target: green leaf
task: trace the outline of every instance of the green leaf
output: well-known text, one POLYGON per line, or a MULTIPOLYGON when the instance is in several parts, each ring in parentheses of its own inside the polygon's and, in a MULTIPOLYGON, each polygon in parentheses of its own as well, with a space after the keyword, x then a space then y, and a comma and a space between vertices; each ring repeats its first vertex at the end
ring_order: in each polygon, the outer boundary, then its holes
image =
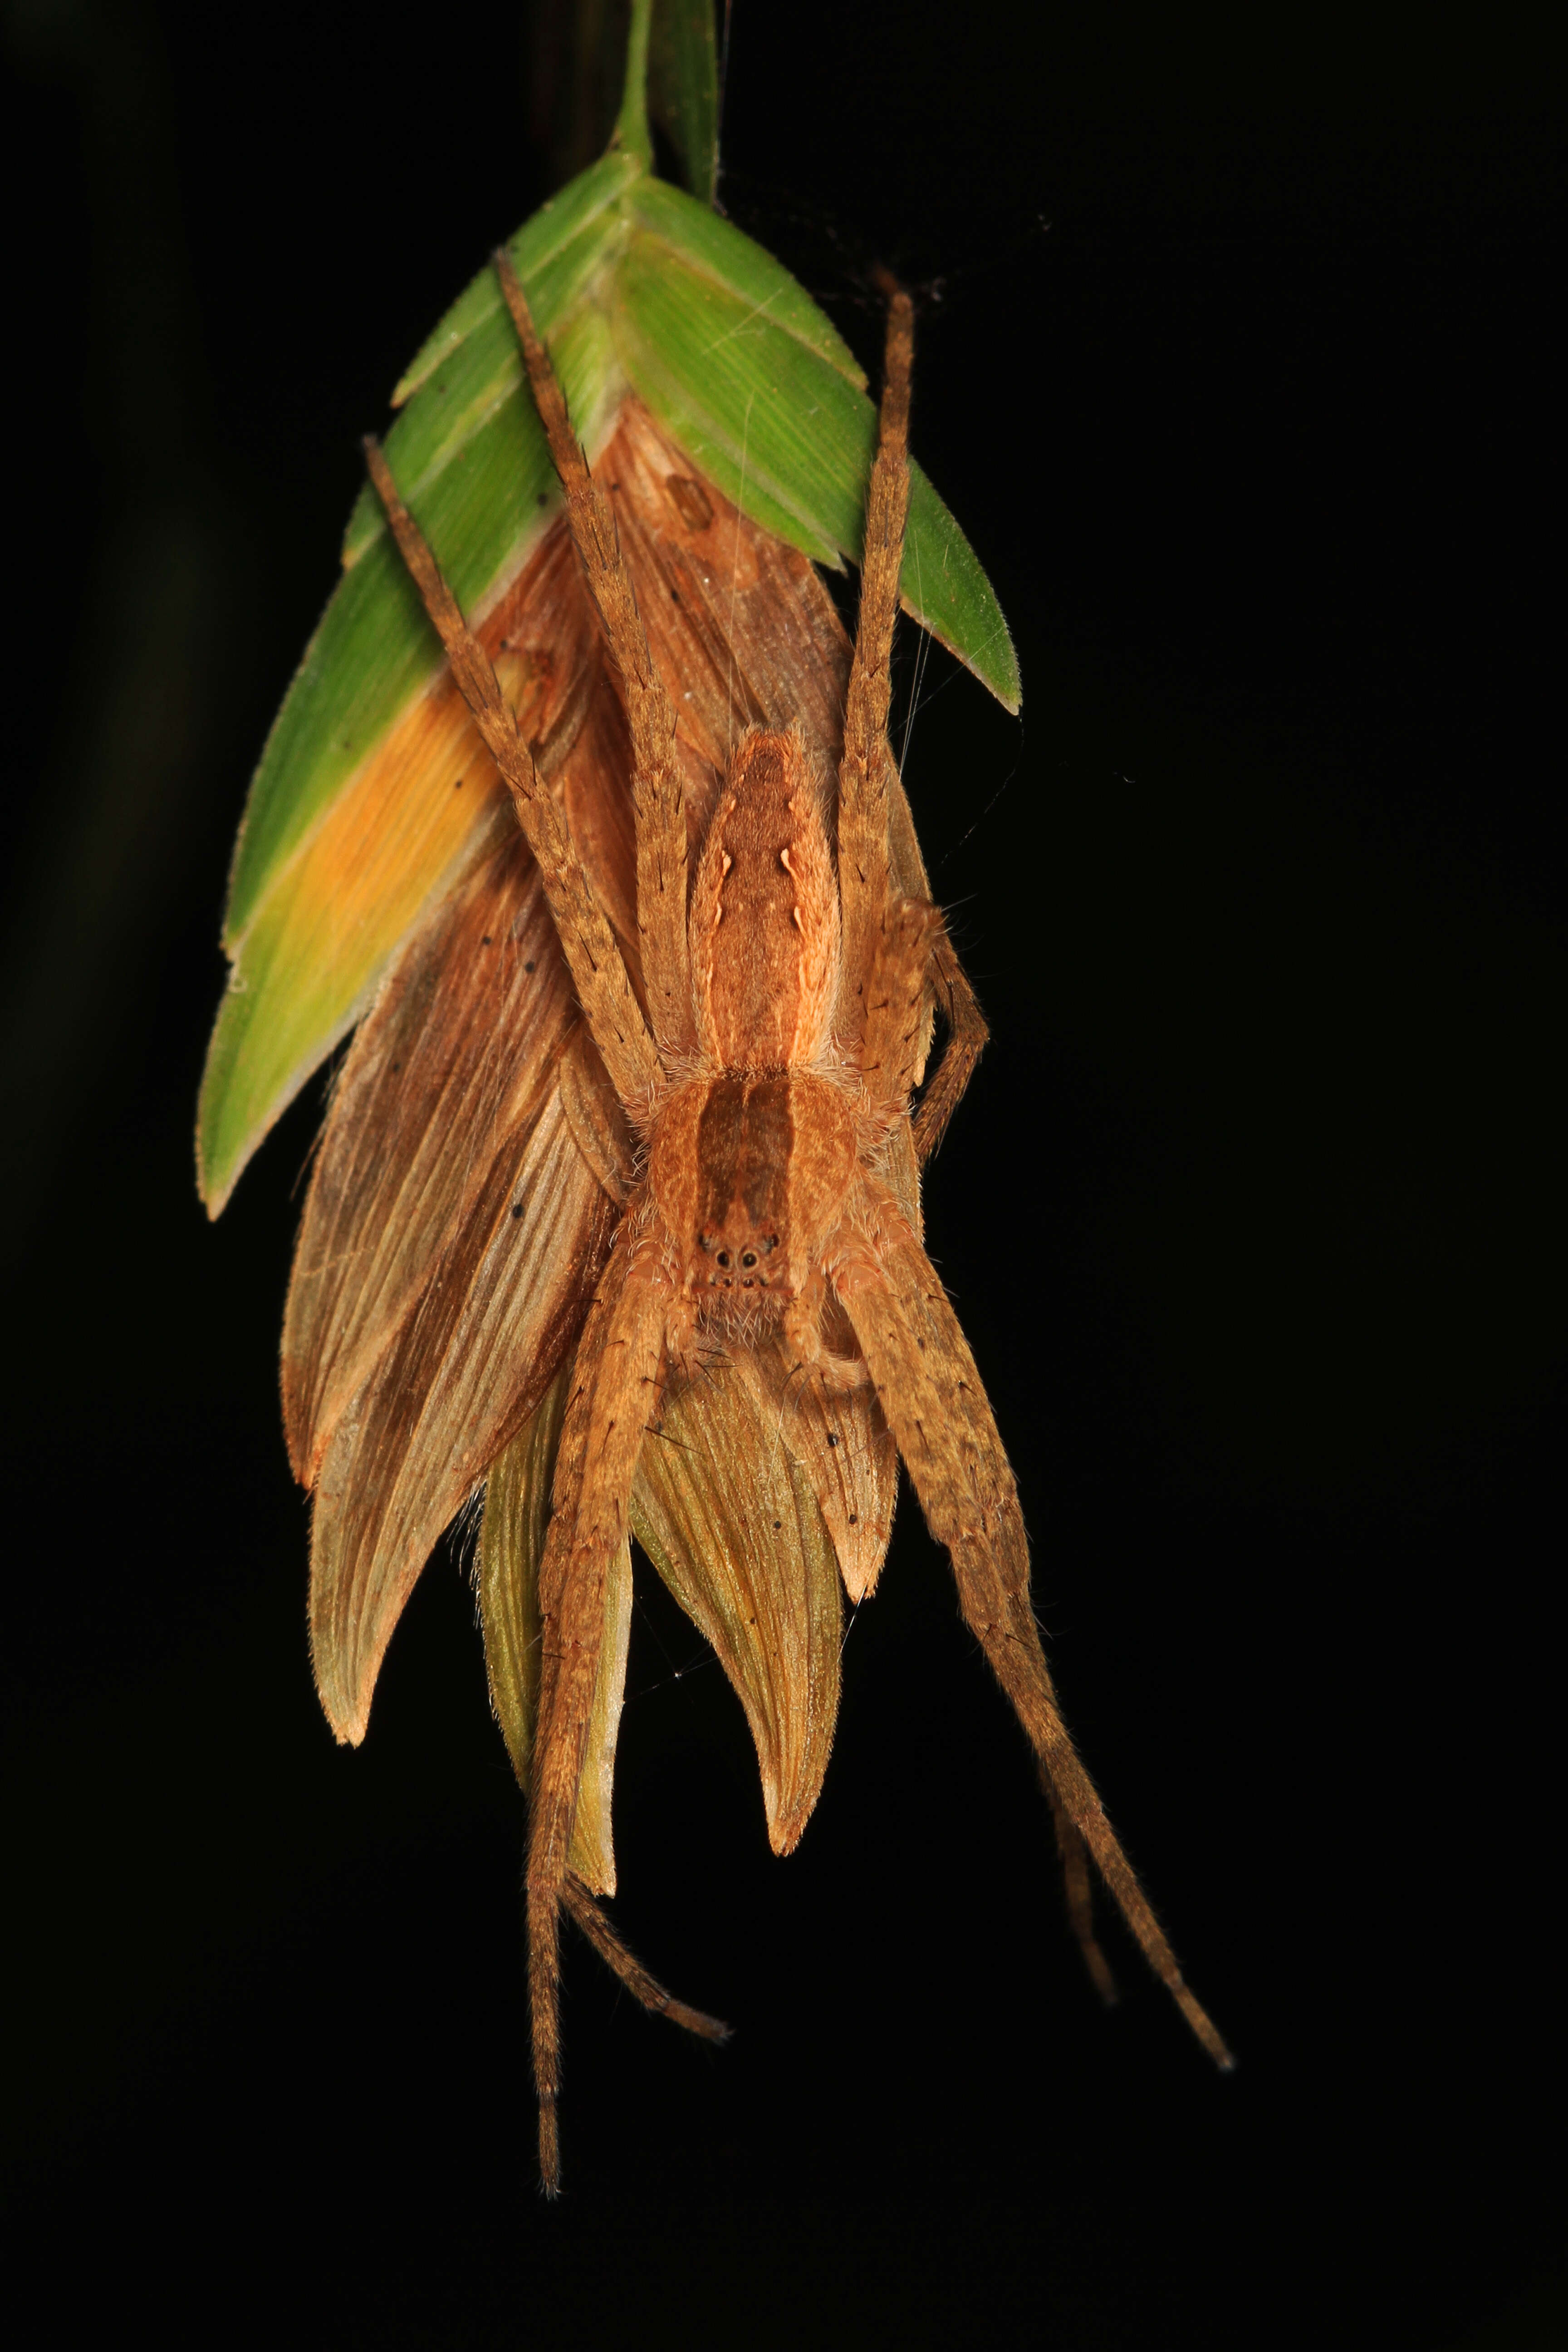
MULTIPOLYGON (((351 520, 343 551, 347 572, 310 643, 268 740, 250 791, 232 872, 224 944, 235 953, 256 913, 263 893, 360 762, 442 664, 440 647, 385 534, 384 519, 367 486, 351 520), (382 562, 367 571, 366 559, 376 547, 382 562)), ((513 577, 558 504, 558 484, 492 272, 485 271, 494 299, 489 317, 474 314, 421 383, 385 439, 392 471, 467 610, 480 613, 498 587, 513 577)), ((548 337, 580 432, 591 451, 607 436, 624 385, 603 322, 585 298, 623 224, 600 209, 525 282, 548 337)))
MULTIPOLYGON (((203 1196, 216 1215, 261 1137, 359 1014, 403 940, 481 846, 494 812, 476 792, 448 810, 409 811, 401 822, 385 824, 385 781, 376 772, 444 668, 442 650, 389 537, 377 536, 345 574, 310 646, 263 754, 237 847, 224 943, 234 965, 209 1047, 198 1112, 198 1168, 203 1196), (342 822, 357 802, 379 813, 372 839, 342 822), (363 887, 373 869, 379 887, 373 902, 363 887)), ((411 502, 463 605, 477 617, 516 576, 555 513, 560 492, 534 406, 520 382, 458 447, 445 451, 411 502)), ((552 339, 556 363, 591 455, 607 436, 626 391, 603 316, 583 306, 552 339)), ((420 780, 402 780, 403 804, 420 780)))
MULTIPOLYGON (((612 316, 618 353, 626 374, 653 413, 719 487, 748 514, 821 562, 860 556, 867 484, 876 443, 876 410, 847 369, 829 356, 821 338, 803 332, 797 315, 761 269, 742 292, 732 272, 723 276, 692 266, 693 224, 729 229, 667 187, 649 204, 650 183, 634 192, 629 203, 647 226, 631 237, 615 272, 612 316)), ((910 500, 900 586, 905 607, 958 656, 1012 711, 1021 701, 1016 656, 994 594, 958 526, 918 466, 911 466, 910 500)), ((799 288, 777 271, 797 304, 813 307, 799 288)))
MULTIPOLYGON (((379 807, 376 761, 402 757, 400 733, 444 668, 439 649, 367 489, 349 520, 342 577, 267 740, 237 839, 223 940, 234 965, 204 1075, 197 1141, 203 1194, 215 1214, 267 1128, 358 1015, 402 940, 461 868, 494 814, 473 794, 448 819, 404 824, 376 871, 376 904, 354 877, 361 811, 379 807)), ((858 556, 877 421, 854 355, 806 293, 774 259, 702 203, 648 176, 625 143, 581 175, 516 233, 510 248, 590 457, 605 446, 627 390, 635 390, 694 463, 753 520, 827 566, 858 556)), ((558 509, 559 490, 492 269, 485 268, 451 308, 396 387, 401 411, 385 441, 394 474, 467 612, 478 620, 510 586, 558 509)), ((912 467, 903 603, 1013 710, 1020 700, 1016 664, 997 603, 966 539, 918 467, 912 467)))
POLYGON ((719 104, 717 52, 713 0, 655 0, 648 64, 648 104, 654 118, 675 149, 689 190, 700 203, 711 205, 717 189, 719 104))
MULTIPOLYGON (((589 230, 641 174, 639 165, 626 155, 612 151, 552 197, 514 234, 509 248, 521 278, 536 303, 536 282, 562 252, 589 230)), ((401 407, 474 329, 505 310, 492 268, 487 265, 453 303, 403 375, 393 394, 392 405, 401 407)))
POLYGON ((647 177, 628 185, 622 208, 630 221, 654 236, 690 269, 736 299, 756 319, 784 331, 831 364, 857 389, 865 389, 866 374, 831 322, 784 266, 727 220, 664 182, 647 177))

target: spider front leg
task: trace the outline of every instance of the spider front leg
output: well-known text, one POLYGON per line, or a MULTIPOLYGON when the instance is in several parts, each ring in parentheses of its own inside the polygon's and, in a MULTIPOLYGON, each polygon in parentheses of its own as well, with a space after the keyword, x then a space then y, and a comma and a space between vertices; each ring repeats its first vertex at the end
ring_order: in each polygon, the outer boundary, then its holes
POLYGON ((369 472, 398 547, 448 657, 453 675, 507 787, 539 870, 558 937, 590 1032, 623 1105, 629 1109, 644 1107, 662 1079, 661 1066, 609 924, 595 901, 555 803, 539 774, 484 649, 472 635, 423 534, 402 501, 384 454, 373 436, 363 443, 369 472))
POLYGON ((689 1052, 693 1041, 688 930, 688 833, 684 797, 675 760, 675 716, 670 698, 656 670, 607 501, 592 478, 548 352, 538 335, 510 256, 502 247, 493 257, 497 275, 518 335, 533 395, 566 498, 569 527, 625 689, 634 761, 633 794, 637 851, 637 919, 645 982, 656 1040, 663 1058, 689 1052))
POLYGON ((980 1641, 1033 1746, 1053 1796, 1087 1847, 1150 1964, 1169 1990, 1198 2040, 1223 2069, 1234 2063, 1222 2038, 1188 1987, 1062 1721, 1028 1596, 1029 1559, 1015 1483, 972 1355, 942 1284, 890 1193, 869 1176, 861 1175, 833 1267, 834 1286, 853 1323, 932 1536, 950 1551, 964 1619, 980 1641))
POLYGON ((890 293, 878 445, 868 496, 858 628, 847 698, 837 810, 838 875, 843 919, 843 959, 837 1032, 852 1052, 858 1048, 866 1016, 864 992, 874 961, 890 892, 886 726, 890 693, 890 652, 899 601, 904 530, 909 499, 908 434, 914 314, 909 295, 888 281, 890 293))
POLYGON ((557 1458, 552 1514, 541 1568, 542 1674, 527 1875, 530 1985, 542 2177, 547 2195, 558 2194, 560 2175, 557 2112, 560 2084, 559 1922, 602 1639, 605 1580, 611 1555, 626 1538, 629 1501, 644 1436, 657 1400, 670 1290, 658 1238, 646 1234, 635 1208, 624 1225, 584 1329, 557 1458))
MULTIPOLYGON (((930 902, 930 887, 903 785, 885 735, 890 695, 890 653, 898 608, 909 491, 908 442, 914 316, 909 295, 885 278, 889 301, 878 445, 868 497, 858 621, 847 702, 838 803, 838 868, 843 916, 843 973, 837 1024, 842 1040, 852 1052, 861 1047, 866 1029, 876 1016, 869 990, 879 966, 900 952, 893 938, 903 908, 930 902), (901 899, 893 884, 893 849, 906 888, 921 893, 919 900, 901 899)), ((935 1150, 989 1037, 972 988, 932 910, 930 958, 919 973, 921 1002, 929 979, 949 1024, 949 1041, 912 1124, 917 1157, 922 1166, 935 1150)))

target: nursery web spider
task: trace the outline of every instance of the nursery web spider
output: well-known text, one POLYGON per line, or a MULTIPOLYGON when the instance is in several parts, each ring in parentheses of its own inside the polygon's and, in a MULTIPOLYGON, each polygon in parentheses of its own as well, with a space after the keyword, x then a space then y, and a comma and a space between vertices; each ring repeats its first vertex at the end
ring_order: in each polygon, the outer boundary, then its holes
POLYGON ((899 788, 885 736, 906 509, 912 305, 890 282, 885 373, 836 803, 797 728, 742 734, 691 873, 671 700, 654 667, 605 499, 593 479, 509 257, 495 261, 567 502, 570 528, 625 693, 633 749, 638 929, 647 1013, 513 714, 373 441, 365 445, 374 482, 465 698, 506 783, 538 866, 583 1015, 636 1145, 621 1173, 626 1203, 576 1349, 540 1580, 542 1660, 527 1874, 529 1965, 542 2183, 559 2189, 559 1913, 563 1903, 639 1999, 700 2032, 723 2029, 668 1999, 628 1955, 567 1865, 602 1638, 608 1562, 625 1540, 637 1457, 668 1387, 691 1378, 705 1353, 784 1339, 801 1378, 840 1387, 872 1383, 933 1536, 951 1554, 962 1610, 1029 1736, 1054 1813, 1074 1927, 1102 1992, 1110 1985, 1089 1924, 1087 1858, 1092 1858, 1148 1959, 1210 2055, 1228 2068, 1226 2045, 1188 1988, 1063 1724, 1029 1601, 1029 1553, 1012 1473, 969 1346, 900 1196, 900 1171, 928 1155, 965 1082, 985 1033, 933 906, 898 888, 889 864, 889 808, 899 788), (947 1055, 911 1118, 934 986, 954 1017, 947 1055))

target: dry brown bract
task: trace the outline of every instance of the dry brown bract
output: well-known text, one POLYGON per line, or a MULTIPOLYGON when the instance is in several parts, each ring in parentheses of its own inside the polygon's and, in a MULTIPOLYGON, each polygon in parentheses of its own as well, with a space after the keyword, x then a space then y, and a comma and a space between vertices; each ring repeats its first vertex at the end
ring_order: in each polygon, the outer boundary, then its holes
MULTIPOLYGON (((701 831, 688 823, 689 753, 655 660, 608 501, 588 470, 510 263, 497 264, 567 499, 570 530, 625 697, 635 823, 635 907, 605 909, 550 783, 550 734, 526 741, 485 649, 468 627, 374 444, 366 444, 376 489, 532 853, 510 876, 510 936, 553 927, 572 986, 527 999, 536 1037, 519 1065, 547 1075, 551 1115, 504 1105, 505 1068, 489 1077, 499 1150, 483 1231, 496 1234, 587 1181, 594 1199, 530 1326, 543 1386, 484 1422, 486 1456, 448 1470, 447 1512, 506 1444, 557 1446, 549 1524, 510 1454, 492 1470, 491 1509, 512 1475, 532 1496, 542 1670, 533 1720, 528 1893, 530 1972, 543 2184, 558 2187, 558 1915, 563 1903, 639 1998, 702 2032, 722 2030, 667 1997, 623 1950, 590 1895, 614 1886, 607 1828, 606 1642, 624 1654, 626 1543, 635 1490, 658 1541, 657 1435, 723 1364, 735 1399, 794 1396, 827 1438, 839 1403, 860 1412, 858 1465, 836 1489, 818 1447, 810 1482, 853 1591, 875 1578, 890 1512, 889 1431, 935 1537, 951 1552, 962 1606, 1033 1743, 1056 1817, 1074 1920, 1099 1980, 1106 1981, 1088 1919, 1086 1848, 1149 1958, 1211 2054, 1228 2064, 1225 2045, 1187 1989, 1062 1725, 1028 1597, 1028 1554, 1013 1478, 973 1357, 920 1238, 917 1171, 963 1087, 984 1033, 929 897, 885 734, 905 510, 911 314, 907 296, 891 294, 886 373, 836 793, 819 761, 822 724, 751 724, 740 734, 701 831), (910 1096, 923 1074, 934 994, 948 1012, 953 1039, 913 1118, 910 1096), (581 1329, 574 1359, 546 1334, 581 1329), (579 1007, 593 1051, 572 1030, 579 1007)), ((299 1466, 331 1499, 332 1476, 403 1475, 407 1429, 374 1442, 367 1414, 398 1419, 398 1349, 430 1352, 425 1320, 469 1311, 436 1284, 413 1317, 375 1300, 337 1318, 333 1348, 295 1349, 290 1424, 299 1466)), ((380 1649, 429 1540, 430 1507, 406 1545, 371 1544, 386 1596, 373 1608, 341 1559, 318 1577, 318 1602, 370 1629, 345 1666, 330 1624, 314 1629, 328 1708, 357 1737, 380 1649)), ((790 1757, 774 1737, 769 1811, 775 1845, 792 1844, 815 1797, 825 1747, 790 1757)), ((340 1251, 313 1268, 302 1242, 298 1321, 319 1331, 340 1251)), ((713 521, 702 486, 670 476, 670 491, 695 530, 713 521)), ((767 1776, 770 1754, 760 1696, 747 1700, 767 1776)), ((494 921, 494 877, 479 919, 494 921)))

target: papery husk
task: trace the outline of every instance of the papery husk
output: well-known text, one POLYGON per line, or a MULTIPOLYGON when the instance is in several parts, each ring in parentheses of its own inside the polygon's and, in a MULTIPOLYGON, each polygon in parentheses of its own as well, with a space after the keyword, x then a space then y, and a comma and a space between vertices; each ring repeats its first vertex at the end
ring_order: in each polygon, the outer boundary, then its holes
POLYGON ((342 1416, 323 1459, 312 1514, 310 1622, 312 1656, 323 1706, 339 1738, 355 1745, 364 1735, 372 1690, 384 1648, 415 1581, 439 1537, 540 1397, 576 1337, 613 1230, 613 1209, 580 1156, 552 1088, 536 1121, 501 1153, 455 1241, 441 1260, 417 1307, 342 1416))
POLYGON ((836 1551, 846 1592, 856 1606, 873 1592, 889 1545, 898 1489, 898 1453, 874 1391, 868 1385, 839 1393, 804 1379, 778 1343, 757 1351, 757 1372, 773 1412, 777 1439, 805 1475, 836 1551))
MULTIPOLYGON (((508 805, 493 845, 406 944, 357 1034, 338 1079, 301 1219, 285 1318, 281 1373, 286 1432, 297 1476, 311 1484, 341 1414, 417 1300, 503 1146, 536 1112, 579 1013, 532 860, 508 805)), ((635 851, 626 790, 615 784, 629 763, 623 713, 603 684, 598 635, 563 535, 544 545, 510 607, 508 657, 547 682, 528 709, 538 727, 542 760, 567 806, 584 810, 583 839, 613 918, 624 925, 623 951, 636 972, 635 898, 619 881, 635 851)), ((500 782, 475 733, 465 788, 489 798, 500 782)), ((428 795, 450 793, 444 770, 423 779, 428 795)))
POLYGON ((360 1034, 342 1076, 301 1221, 286 1312, 281 1364, 285 1429, 297 1477, 310 1486, 344 1409, 400 1327, 510 1138, 536 1119, 561 1053, 579 1018, 538 876, 521 835, 515 835, 451 898, 395 974, 360 1034))
POLYGON ((775 1853, 793 1851, 819 1794, 837 1723, 842 1618, 838 1559, 808 1475, 781 1438, 777 1411, 746 1356, 716 1362, 669 1399, 658 1429, 646 1439, 632 1500, 631 1529, 675 1597, 710 1643, 745 1709, 759 1759, 769 1838, 775 1853))
MULTIPOLYGON (((556 1375, 536 1410, 493 1464, 487 1485, 476 1565, 491 1705, 524 1793, 531 1787, 541 1672, 538 1579, 550 1513, 551 1486, 570 1380, 569 1361, 556 1375)), ((630 1542, 624 1542, 611 1562, 606 1584, 605 1629, 568 1866, 597 1895, 614 1895, 616 1883, 612 1834, 612 1792, 615 1755, 625 1691, 632 1595, 630 1542)))

